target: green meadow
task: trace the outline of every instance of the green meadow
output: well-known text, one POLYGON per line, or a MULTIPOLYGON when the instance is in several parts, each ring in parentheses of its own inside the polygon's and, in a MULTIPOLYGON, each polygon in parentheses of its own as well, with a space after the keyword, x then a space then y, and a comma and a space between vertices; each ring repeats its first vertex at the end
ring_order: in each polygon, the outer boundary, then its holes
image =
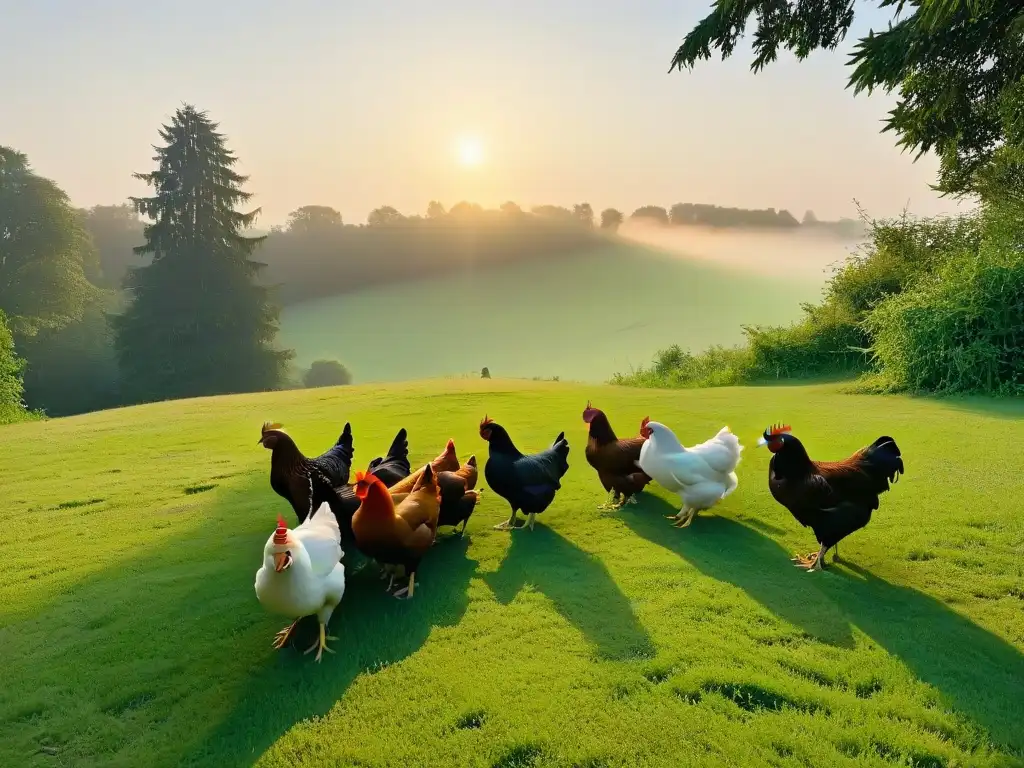
MULTIPOLYGON (((742 324, 787 324, 801 315, 800 303, 818 300, 826 275, 818 268, 780 269, 777 276, 693 258, 637 244, 621 244, 547 262, 531 261, 463 270, 434 278, 370 287, 289 307, 283 312, 279 345, 297 350, 296 365, 306 368, 315 359, 338 359, 348 367, 357 382, 406 380, 477 373, 486 365, 494 376, 527 378, 538 377, 580 381, 606 381, 615 373, 648 364, 656 351, 677 343, 696 352, 716 344, 732 345, 742 340, 742 324)), ((843 246, 829 243, 822 251, 844 253, 843 246)))
POLYGON ((0 765, 31 766, 521 766, 1011 766, 1024 764, 1024 525, 1019 509, 1024 407, 992 401, 945 401, 843 395, 830 386, 661 392, 493 379, 298 391, 171 402, 2 428, 0 455, 8 514, 0 544, 5 577, 0 584, 4 684, 0 690, 0 765), (453 436, 461 458, 487 450, 476 429, 485 412, 508 428, 521 450, 537 451, 564 429, 573 447, 563 488, 534 531, 495 532, 508 507, 487 493, 462 538, 440 541, 424 562, 413 601, 394 601, 371 573, 355 574, 331 626, 336 652, 318 665, 292 648, 274 652, 269 641, 285 621, 262 610, 252 585, 277 513, 292 514, 268 486, 269 454, 256 443, 263 420, 281 420, 308 454, 324 451, 348 419, 353 423, 358 467, 386 448, 398 427, 407 427, 414 461, 427 461, 453 436), (770 499, 766 481, 768 455, 754 445, 760 431, 772 420, 789 421, 815 457, 839 458, 884 433, 897 438, 908 468, 868 527, 841 544, 841 561, 825 573, 806 574, 788 562, 792 552, 814 549, 813 536, 770 499), (606 410, 620 434, 632 434, 645 414, 669 423, 686 443, 701 440, 728 423, 746 444, 738 492, 683 531, 663 519, 679 502, 657 487, 620 512, 597 512, 604 494, 584 458, 586 400, 606 410))

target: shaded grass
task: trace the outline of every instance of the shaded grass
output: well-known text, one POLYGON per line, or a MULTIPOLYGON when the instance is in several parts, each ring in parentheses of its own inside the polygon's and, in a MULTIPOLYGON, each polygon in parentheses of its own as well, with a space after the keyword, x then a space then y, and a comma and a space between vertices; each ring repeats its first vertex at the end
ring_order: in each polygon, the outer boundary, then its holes
MULTIPOLYGON (((827 387, 661 392, 489 380, 308 391, 168 403, 3 428, 4 495, 21 533, 0 540, 6 577, 0 584, 5 674, 0 696, 0 765, 340 765, 595 766, 1020 765, 1023 747, 1024 531, 1016 501, 1024 459, 1004 448, 1021 442, 1024 423, 926 400, 839 395, 827 387), (486 495, 464 538, 441 541, 425 560, 414 601, 393 601, 369 572, 355 575, 332 625, 337 653, 318 665, 293 648, 275 653, 268 642, 284 621, 263 612, 251 590, 262 547, 283 504, 268 488, 268 453, 253 445, 264 420, 281 420, 311 454, 330 444, 344 420, 353 421, 358 464, 384 450, 399 426, 407 426, 415 462, 431 458, 451 435, 462 457, 486 454, 475 428, 484 411, 506 424, 523 451, 548 445, 553 429, 565 429, 572 445, 564 488, 535 531, 493 532, 508 507, 486 495), (644 414, 668 422, 690 443, 729 423, 747 445, 737 494, 681 532, 660 517, 675 501, 657 489, 618 514, 596 512, 604 495, 582 455, 585 435, 580 413, 587 398, 606 410, 619 433, 631 434, 644 414), (784 417, 817 457, 838 457, 886 432, 899 440, 909 468, 869 527, 840 545, 842 562, 829 573, 808 576, 791 567, 788 555, 813 548, 813 538, 770 500, 764 479, 768 457, 752 446, 764 424, 784 417), (58 508, 63 502, 102 499, 102 503, 58 508), (947 447, 954 414, 957 446, 947 447), (217 485, 196 495, 182 489, 217 485)), ((305 649, 313 628, 303 625, 294 645, 305 649)))

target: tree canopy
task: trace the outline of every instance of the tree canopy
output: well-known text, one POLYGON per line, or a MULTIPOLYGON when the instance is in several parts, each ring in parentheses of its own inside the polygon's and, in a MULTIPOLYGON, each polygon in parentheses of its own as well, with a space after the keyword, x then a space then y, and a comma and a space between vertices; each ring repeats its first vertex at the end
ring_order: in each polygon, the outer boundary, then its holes
POLYGON ((231 170, 238 161, 206 114, 186 104, 159 133, 165 144, 156 148, 157 170, 135 176, 155 188, 153 197, 131 198, 138 212, 153 221, 144 230, 146 242, 134 251, 152 258, 151 264, 130 270, 125 285, 133 300, 124 313, 114 318, 115 342, 124 393, 133 401, 185 397, 276 388, 283 382, 285 364, 290 354, 271 347, 277 331, 278 310, 268 302, 267 289, 253 280, 262 266, 249 258, 264 238, 241 235, 257 218, 259 209, 244 214, 234 209, 252 197, 241 189, 247 178, 231 170))
POLYGON ((600 227, 605 230, 616 231, 622 223, 624 219, 623 213, 613 208, 608 208, 601 211, 600 222, 600 227))
MULTIPOLYGON (((898 91, 899 99, 882 130, 896 133, 900 145, 921 155, 934 150, 941 160, 937 189, 947 194, 962 195, 973 193, 975 175, 1004 141, 1020 140, 1024 124, 1016 107, 1024 73, 1024 6, 1017 0, 875 0, 881 9, 891 8, 895 19, 886 31, 871 32, 857 43, 850 57, 851 74, 848 85, 857 93, 875 90, 898 91)), ((843 42, 855 18, 854 0, 717 0, 711 12, 688 33, 672 59, 670 70, 692 68, 698 60, 708 60, 716 49, 724 59, 730 56, 755 16, 752 70, 758 71, 777 58, 780 49, 791 51, 802 61, 817 49, 833 50, 843 42)))
POLYGON ((329 206, 315 205, 307 205, 299 208, 289 214, 287 226, 289 231, 299 233, 310 233, 342 226, 343 222, 341 213, 329 206))
POLYGON ((79 212, 98 252, 98 273, 94 276, 87 272, 87 276, 94 284, 111 288, 119 288, 129 268, 139 265, 139 257, 134 252, 134 248, 144 243, 143 223, 131 203, 116 205, 99 205, 79 212))
POLYGON ((24 417, 25 409, 22 402, 23 385, 22 380, 23 362, 17 355, 14 348, 14 340, 7 323, 6 315, 0 309, 0 424, 6 424, 24 417))
POLYGON ((6 312, 12 331, 18 334, 31 334, 43 327, 61 327, 79 318, 94 292, 85 275, 86 264, 96 271, 96 251, 78 213, 71 206, 67 196, 54 182, 34 174, 25 155, 10 148, 0 146, 0 310, 6 312))

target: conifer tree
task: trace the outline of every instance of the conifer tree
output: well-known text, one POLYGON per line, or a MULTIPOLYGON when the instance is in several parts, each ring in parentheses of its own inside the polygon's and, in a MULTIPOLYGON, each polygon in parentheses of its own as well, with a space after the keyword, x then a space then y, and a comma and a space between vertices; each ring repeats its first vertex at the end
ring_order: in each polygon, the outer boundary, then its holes
POLYGON ((131 198, 138 212, 152 221, 144 229, 146 243, 134 249, 137 254, 152 256, 150 265, 131 269, 124 284, 133 298, 125 313, 113 319, 116 351, 122 375, 122 393, 130 402, 273 389, 281 385, 291 353, 274 349, 279 310, 269 302, 268 290, 254 280, 263 265, 249 258, 265 238, 244 236, 242 232, 253 224, 260 210, 240 214, 235 208, 252 197, 241 189, 247 178, 232 170, 237 160, 206 113, 185 104, 160 131, 164 146, 155 147, 157 170, 135 176, 153 187, 153 197, 131 198))

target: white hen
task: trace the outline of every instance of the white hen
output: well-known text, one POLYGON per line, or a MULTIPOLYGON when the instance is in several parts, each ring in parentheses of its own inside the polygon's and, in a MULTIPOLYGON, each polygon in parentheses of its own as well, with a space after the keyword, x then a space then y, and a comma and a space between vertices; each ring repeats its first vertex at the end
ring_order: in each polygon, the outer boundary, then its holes
POLYGON ((683 447, 673 432, 663 424, 644 419, 641 429, 641 435, 648 438, 642 446, 637 466, 666 489, 679 494, 682 500, 682 506, 678 514, 666 517, 676 520, 676 527, 687 527, 699 511, 709 509, 736 489, 738 481, 735 471, 743 448, 738 439, 726 425, 713 438, 689 448, 683 447))
POLYGON ((326 636, 326 627, 345 590, 344 566, 340 561, 343 554, 339 526, 326 501, 296 529, 290 530, 279 515, 277 528, 265 545, 262 566, 256 573, 255 590, 260 603, 271 612, 294 618, 293 622, 274 636, 273 647, 280 649, 285 645, 298 622, 304 616, 316 614, 319 622, 319 640, 304 652, 317 650, 316 661, 320 662, 323 650, 333 653, 325 642, 337 638, 326 636))

